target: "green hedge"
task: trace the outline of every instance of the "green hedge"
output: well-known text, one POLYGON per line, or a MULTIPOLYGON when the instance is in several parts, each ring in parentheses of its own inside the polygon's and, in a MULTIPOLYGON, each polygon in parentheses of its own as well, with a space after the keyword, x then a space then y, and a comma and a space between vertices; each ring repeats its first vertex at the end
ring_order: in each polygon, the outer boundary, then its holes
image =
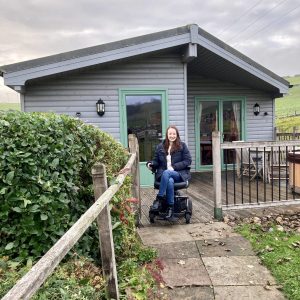
MULTIPOLYGON (((109 135, 92 126, 85 124, 77 119, 62 115, 40 113, 0 112, 0 242, 0 256, 8 256, 12 259, 22 261, 30 259, 34 260, 44 254, 65 232, 93 202, 92 182, 90 172, 92 166, 97 160, 106 164, 109 179, 113 177, 124 165, 129 157, 127 151, 109 135)), ((98 251, 97 232, 92 227, 80 241, 79 253, 91 256, 98 251)))

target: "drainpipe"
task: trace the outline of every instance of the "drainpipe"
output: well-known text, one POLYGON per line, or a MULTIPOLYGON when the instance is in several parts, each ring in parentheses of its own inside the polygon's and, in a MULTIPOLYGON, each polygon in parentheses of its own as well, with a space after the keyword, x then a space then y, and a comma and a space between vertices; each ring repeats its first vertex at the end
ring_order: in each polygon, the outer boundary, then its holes
POLYGON ((185 142, 188 146, 188 130, 187 113, 187 65, 186 61, 183 65, 184 69, 184 124, 185 138, 185 142))
POLYGON ((19 93, 20 97, 21 111, 25 112, 24 111, 24 107, 25 93, 25 87, 20 85, 16 85, 12 86, 10 85, 8 86, 14 90, 19 93))

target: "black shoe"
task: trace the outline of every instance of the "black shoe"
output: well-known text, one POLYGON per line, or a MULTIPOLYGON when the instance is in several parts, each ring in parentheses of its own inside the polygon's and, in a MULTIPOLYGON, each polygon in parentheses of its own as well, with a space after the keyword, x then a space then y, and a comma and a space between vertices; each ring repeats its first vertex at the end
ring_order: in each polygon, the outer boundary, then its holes
POLYGON ((156 198, 155 202, 156 201, 161 202, 166 199, 166 196, 161 196, 157 195, 156 198))

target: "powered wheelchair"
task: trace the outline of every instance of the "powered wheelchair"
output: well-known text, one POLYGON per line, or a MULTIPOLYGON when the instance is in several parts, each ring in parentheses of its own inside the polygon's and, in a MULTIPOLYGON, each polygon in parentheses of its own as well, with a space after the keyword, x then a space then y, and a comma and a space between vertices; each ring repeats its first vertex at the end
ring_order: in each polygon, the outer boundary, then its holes
MULTIPOLYGON (((150 206, 149 215, 150 223, 154 223, 156 218, 159 220, 168 220, 172 222, 177 221, 181 217, 185 217, 186 224, 189 224, 191 219, 192 213, 192 200, 187 196, 183 195, 178 191, 183 189, 187 189, 189 185, 188 181, 184 182, 174 183, 174 209, 173 216, 172 220, 166 218, 168 210, 168 205, 166 199, 160 200, 158 205, 154 205, 154 204, 150 206)), ((160 182, 155 180, 154 185, 154 189, 159 189, 160 182)))

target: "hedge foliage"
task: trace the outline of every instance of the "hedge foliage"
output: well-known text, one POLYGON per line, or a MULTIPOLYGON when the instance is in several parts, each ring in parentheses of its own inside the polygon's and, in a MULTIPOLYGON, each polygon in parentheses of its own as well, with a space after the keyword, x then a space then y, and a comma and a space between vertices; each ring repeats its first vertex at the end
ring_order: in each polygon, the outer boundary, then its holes
MULTIPOLYGON (((92 181, 90 173, 92 165, 97 161, 101 161, 106 165, 109 178, 113 177, 124 165, 129 157, 127 151, 109 135, 92 126, 88 125, 77 119, 62 115, 39 113, 25 113, 24 112, 0 112, 0 250, 0 254, 21 261, 30 259, 34 260, 44 254, 65 232, 93 202, 92 181)), ((80 252, 89 255, 98 249, 96 230, 91 229, 81 240, 80 252)))

